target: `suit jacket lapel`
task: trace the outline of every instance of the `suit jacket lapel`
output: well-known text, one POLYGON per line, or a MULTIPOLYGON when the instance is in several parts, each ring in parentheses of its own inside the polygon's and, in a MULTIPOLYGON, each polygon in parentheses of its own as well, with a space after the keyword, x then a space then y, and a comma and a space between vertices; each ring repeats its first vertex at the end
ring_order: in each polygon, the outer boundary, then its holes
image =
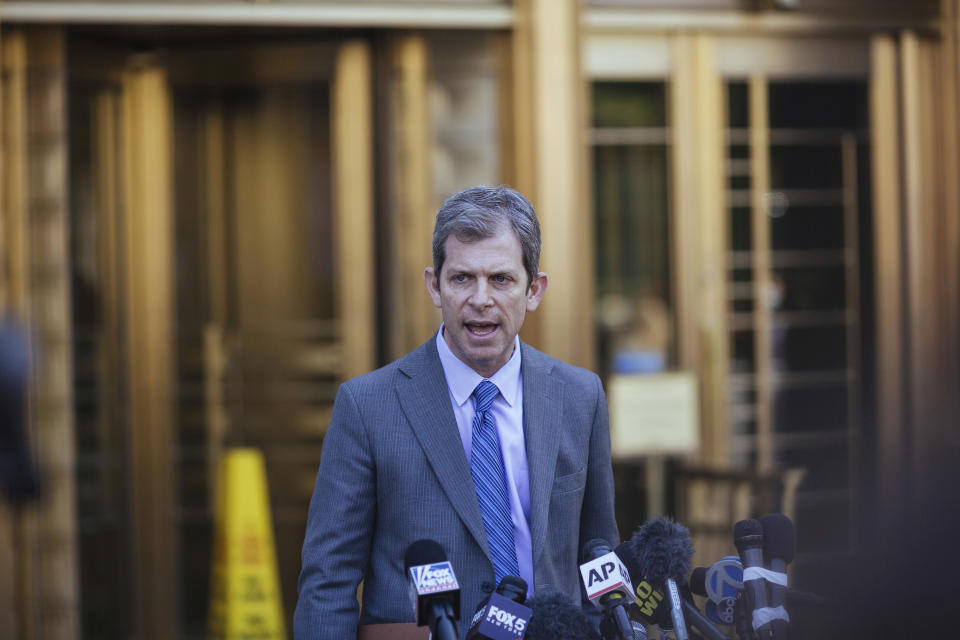
POLYGON ((489 558, 486 536, 472 478, 449 397, 448 388, 436 347, 436 333, 427 343, 403 358, 398 364, 402 375, 397 377, 396 390, 401 407, 429 463, 457 514, 489 558))
POLYGON ((559 441, 557 436, 562 413, 562 398, 563 384, 552 375, 550 361, 537 351, 521 343, 522 355, 523 407, 525 439, 530 481, 530 521, 532 556, 534 568, 544 547, 559 441))

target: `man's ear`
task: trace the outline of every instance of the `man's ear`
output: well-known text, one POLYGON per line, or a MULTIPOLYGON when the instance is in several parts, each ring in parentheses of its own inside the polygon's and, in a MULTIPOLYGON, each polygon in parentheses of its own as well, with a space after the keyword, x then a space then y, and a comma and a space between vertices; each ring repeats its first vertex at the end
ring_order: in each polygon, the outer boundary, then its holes
POLYGON ((538 307, 545 293, 548 283, 548 277, 546 273, 539 271, 533 279, 527 292, 527 297, 526 312, 534 312, 538 307))
POLYGON ((439 288, 439 280, 435 272, 433 267, 427 267, 424 271, 424 280, 428 294, 429 294, 433 303, 436 308, 441 308, 441 300, 439 288))

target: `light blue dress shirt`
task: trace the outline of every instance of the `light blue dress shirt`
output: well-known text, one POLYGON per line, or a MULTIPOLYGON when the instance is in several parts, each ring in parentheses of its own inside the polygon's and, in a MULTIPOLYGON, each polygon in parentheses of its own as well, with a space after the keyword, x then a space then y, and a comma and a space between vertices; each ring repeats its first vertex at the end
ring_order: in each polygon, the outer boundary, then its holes
MULTIPOLYGON (((514 350, 510 359, 489 380, 497 386, 500 392, 492 406, 500 442, 505 471, 520 576, 528 584, 528 597, 533 595, 533 568, 530 527, 529 476, 523 425, 523 395, 521 373, 521 353, 519 338, 515 337, 514 350)), ((460 434, 468 462, 471 457, 472 423, 475 411, 471 397, 475 388, 484 378, 454 355, 443 337, 443 325, 435 339, 460 434)))

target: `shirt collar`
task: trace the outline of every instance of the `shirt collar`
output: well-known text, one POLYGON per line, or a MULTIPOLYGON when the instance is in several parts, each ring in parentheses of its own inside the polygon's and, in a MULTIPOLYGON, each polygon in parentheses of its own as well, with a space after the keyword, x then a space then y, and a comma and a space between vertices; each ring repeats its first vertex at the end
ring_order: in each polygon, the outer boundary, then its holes
MULTIPOLYGON (((436 341, 438 352, 447 382, 449 388, 457 405, 462 406, 470 397, 476 387, 484 378, 456 356, 449 347, 443 335, 443 324, 437 334, 436 341)), ((519 337, 515 336, 513 353, 508 361, 488 379, 497 386, 503 398, 511 408, 515 405, 520 388, 521 351, 519 337)))

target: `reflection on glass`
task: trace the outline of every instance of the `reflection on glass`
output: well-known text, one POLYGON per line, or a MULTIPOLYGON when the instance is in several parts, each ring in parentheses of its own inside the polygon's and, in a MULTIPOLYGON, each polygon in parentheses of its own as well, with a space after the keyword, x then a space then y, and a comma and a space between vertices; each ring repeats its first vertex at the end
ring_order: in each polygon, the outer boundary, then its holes
POLYGON ((810 129, 815 130, 834 129, 855 130, 867 128, 869 107, 865 82, 840 80, 834 81, 800 81, 770 82, 768 89, 770 127, 774 129, 810 129))
MULTIPOLYGON (((773 246, 781 249, 798 250, 828 249, 833 250, 843 249, 845 243, 843 210, 841 206, 831 205, 811 206, 791 205, 785 215, 771 221, 771 242, 773 246)), ((735 210, 734 217, 738 216, 735 210)), ((735 218, 735 228, 737 223, 735 218)))
POLYGON ((776 189, 838 189, 843 186, 842 159, 839 139, 832 144, 822 145, 772 145, 770 150, 771 168, 771 188, 776 189))
POLYGON ((430 100, 434 199, 438 204, 457 191, 478 184, 498 184, 501 171, 499 160, 498 83, 496 50, 489 35, 484 33, 434 32, 427 38, 431 70, 428 89, 430 100))
POLYGON ((595 134, 614 132, 613 136, 603 136, 604 143, 595 143, 593 151, 596 257, 597 261, 598 327, 602 373, 653 372, 670 367, 672 331, 669 286, 669 243, 667 143, 645 141, 666 140, 665 119, 665 83, 643 83, 595 83, 593 93, 595 134), (615 134, 618 129, 642 132, 642 140, 615 134))

